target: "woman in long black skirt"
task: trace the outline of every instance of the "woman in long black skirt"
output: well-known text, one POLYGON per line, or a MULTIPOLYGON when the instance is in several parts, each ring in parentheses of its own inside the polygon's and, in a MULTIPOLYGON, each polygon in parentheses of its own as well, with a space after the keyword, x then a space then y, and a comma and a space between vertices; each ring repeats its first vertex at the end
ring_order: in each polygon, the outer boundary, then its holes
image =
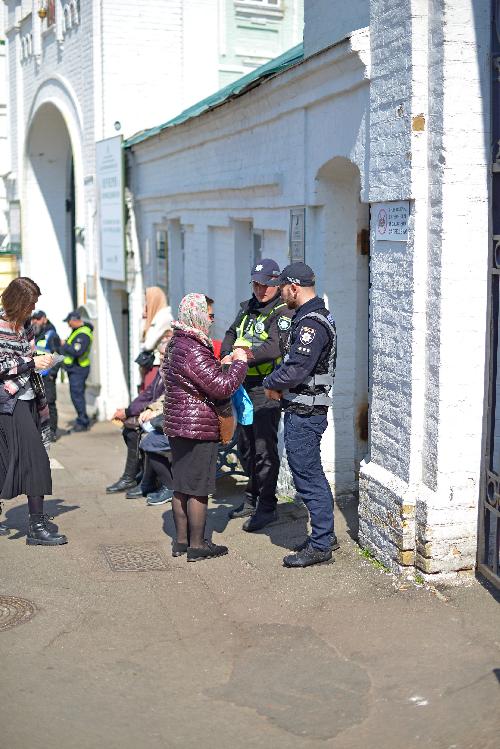
MULTIPOLYGON (((21 277, 12 281, 1 295, 0 320, 0 499, 10 499, 22 494, 28 495, 29 527, 27 535, 27 545, 60 545, 68 542, 66 537, 55 532, 47 525, 47 518, 43 510, 44 495, 52 493, 51 469, 46 448, 50 439, 48 408, 41 380, 35 372, 51 367, 52 355, 35 356, 34 334, 30 322, 31 314, 41 293, 37 284, 29 278, 21 277)), ((9 529, 0 522, 0 535, 8 535, 9 529)))

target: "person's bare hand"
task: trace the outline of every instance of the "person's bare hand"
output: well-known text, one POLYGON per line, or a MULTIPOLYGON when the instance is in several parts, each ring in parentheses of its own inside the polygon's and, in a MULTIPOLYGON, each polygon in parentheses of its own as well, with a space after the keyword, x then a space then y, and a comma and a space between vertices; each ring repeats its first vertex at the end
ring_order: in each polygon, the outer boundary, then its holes
POLYGON ((232 363, 233 359, 233 358, 232 354, 227 354, 226 357, 225 355, 221 361, 222 366, 223 365, 227 365, 232 363))
POLYGON ((233 352, 232 357, 232 361, 241 361, 246 363, 247 361, 247 355, 244 349, 238 348, 236 348, 233 352))
POLYGON ((45 354, 34 357, 35 368, 38 370, 42 370, 50 368, 52 365, 52 354, 45 354))
POLYGON ((268 389, 266 388, 264 392, 265 392, 266 397, 271 400, 275 400, 277 401, 281 400, 282 395, 280 391, 277 391, 272 389, 268 389))
POLYGON ((153 417, 154 415, 152 411, 148 409, 140 413, 138 417, 138 420, 141 424, 150 421, 153 417))
POLYGON ((126 417, 125 409, 121 408, 120 408, 115 411, 115 412, 112 418, 112 419, 116 419, 121 421, 125 421, 126 417))

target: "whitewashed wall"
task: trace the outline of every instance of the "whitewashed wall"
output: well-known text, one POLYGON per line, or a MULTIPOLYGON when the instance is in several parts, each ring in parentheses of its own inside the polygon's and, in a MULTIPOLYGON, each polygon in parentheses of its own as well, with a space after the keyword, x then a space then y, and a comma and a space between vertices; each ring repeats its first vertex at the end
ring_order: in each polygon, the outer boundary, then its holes
MULTIPOLYGON (((359 459, 367 450, 358 437, 356 418, 358 406, 367 400, 368 343, 367 301, 368 297, 367 259, 358 252, 358 231, 368 226, 368 208, 360 203, 361 191, 366 195, 365 176, 368 95, 367 74, 368 33, 364 31, 324 53, 278 76, 243 97, 134 146, 130 157, 131 174, 141 245, 152 241, 157 224, 166 220, 171 227, 171 283, 174 306, 182 293, 204 290, 216 299, 216 335, 221 337, 235 316, 240 302, 250 296, 249 277, 252 264, 253 230, 263 233, 263 257, 273 257, 284 266, 288 260, 289 211, 292 206, 307 205, 306 258, 318 272, 320 294, 325 294, 337 320, 339 340, 338 376, 335 391, 334 424, 324 442, 324 461, 338 493, 351 492, 356 488, 359 459), (184 228, 184 270, 181 266, 177 236, 181 224, 184 228), (343 221, 343 231, 332 232, 336 221, 343 221)), ((144 263, 145 279, 154 265, 144 263)))
POLYGON ((360 477, 360 538, 384 561, 395 569, 416 563, 424 573, 447 573, 473 568, 475 561, 483 418, 489 232, 488 215, 489 84, 488 80, 489 2, 435 0, 428 8, 410 1, 396 4, 382 0, 371 3, 372 61, 370 159, 370 200, 411 199, 410 237, 407 244, 372 241, 371 284, 371 451, 360 477))

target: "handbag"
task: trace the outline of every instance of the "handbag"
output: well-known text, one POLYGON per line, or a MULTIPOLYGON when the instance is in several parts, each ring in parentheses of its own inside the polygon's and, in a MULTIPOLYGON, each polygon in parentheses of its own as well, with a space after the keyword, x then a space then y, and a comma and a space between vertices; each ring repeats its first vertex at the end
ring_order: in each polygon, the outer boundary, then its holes
POLYGON ((139 429, 140 426, 139 421, 137 416, 129 416, 122 422, 122 426, 125 428, 133 430, 135 429, 139 429))
POLYGON ((46 398, 45 388, 42 376, 38 372, 32 371, 30 374, 30 384, 32 388, 36 398, 37 399, 46 398))
POLYGON ((229 400, 221 405, 217 405, 208 401, 204 401, 210 406, 213 407, 218 419, 219 425, 220 440, 221 444, 226 445, 232 441, 235 433, 236 425, 236 420, 234 414, 231 400, 229 400))

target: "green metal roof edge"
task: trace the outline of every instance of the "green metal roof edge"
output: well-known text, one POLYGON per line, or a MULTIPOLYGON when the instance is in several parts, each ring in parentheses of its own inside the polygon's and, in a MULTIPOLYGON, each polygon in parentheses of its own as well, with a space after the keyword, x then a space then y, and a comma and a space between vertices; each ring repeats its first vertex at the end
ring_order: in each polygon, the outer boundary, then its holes
POLYGON ((302 42, 267 63, 259 67, 213 94, 188 108, 172 119, 158 126, 139 132, 123 142, 123 148, 129 148, 160 133, 164 130, 183 123, 221 105, 232 98, 236 98, 266 79, 285 70, 302 61, 304 57, 304 48, 302 42))

